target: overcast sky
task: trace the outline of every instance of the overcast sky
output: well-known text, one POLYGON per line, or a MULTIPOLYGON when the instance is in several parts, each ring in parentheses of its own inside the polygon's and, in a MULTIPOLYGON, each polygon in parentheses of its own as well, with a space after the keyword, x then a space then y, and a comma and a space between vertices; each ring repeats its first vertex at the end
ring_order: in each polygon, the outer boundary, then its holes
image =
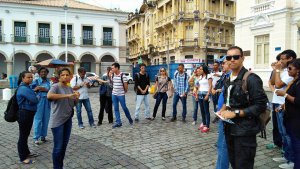
POLYGON ((111 9, 116 8, 120 8, 122 11, 133 12, 135 11, 135 9, 140 7, 143 1, 144 0, 77 0, 79 1, 95 5, 104 7, 105 8, 111 9))

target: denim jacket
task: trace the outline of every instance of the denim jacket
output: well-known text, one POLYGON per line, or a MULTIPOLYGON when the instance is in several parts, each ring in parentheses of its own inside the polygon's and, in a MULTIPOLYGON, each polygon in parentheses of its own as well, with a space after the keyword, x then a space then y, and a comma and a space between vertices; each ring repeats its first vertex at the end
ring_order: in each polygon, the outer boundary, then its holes
POLYGON ((35 93, 30 87, 30 86, 25 84, 22 82, 19 87, 18 87, 16 96, 19 108, 19 110, 25 109, 23 110, 34 111, 34 113, 37 109, 38 100, 35 93))

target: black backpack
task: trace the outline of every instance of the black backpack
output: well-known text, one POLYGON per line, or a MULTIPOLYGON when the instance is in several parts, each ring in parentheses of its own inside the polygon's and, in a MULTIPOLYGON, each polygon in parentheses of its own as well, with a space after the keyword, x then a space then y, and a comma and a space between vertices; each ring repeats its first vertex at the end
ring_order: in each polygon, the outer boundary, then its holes
POLYGON ((10 122, 15 122, 17 121, 19 117, 18 112, 19 108, 16 96, 17 92, 18 89, 17 89, 14 94, 9 101, 6 109, 4 113, 4 117, 5 121, 10 122))

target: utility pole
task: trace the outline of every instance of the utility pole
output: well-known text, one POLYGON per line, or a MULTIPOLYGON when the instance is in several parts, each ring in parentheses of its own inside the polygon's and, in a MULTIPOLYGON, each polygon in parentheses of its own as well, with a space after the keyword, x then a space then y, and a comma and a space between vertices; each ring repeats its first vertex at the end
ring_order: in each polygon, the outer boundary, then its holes
POLYGON ((205 32, 205 36, 206 50, 205 49, 206 53, 205 55, 207 55, 205 57, 206 61, 206 65, 208 65, 208 40, 209 42, 208 33, 208 28, 206 27, 204 28, 205 32))
POLYGON ((67 38, 68 33, 67 26, 67 12, 68 8, 67 4, 67 0, 65 0, 64 11, 65 9, 65 38, 64 36, 65 40, 65 62, 68 63, 68 45, 67 47, 68 43, 67 38))

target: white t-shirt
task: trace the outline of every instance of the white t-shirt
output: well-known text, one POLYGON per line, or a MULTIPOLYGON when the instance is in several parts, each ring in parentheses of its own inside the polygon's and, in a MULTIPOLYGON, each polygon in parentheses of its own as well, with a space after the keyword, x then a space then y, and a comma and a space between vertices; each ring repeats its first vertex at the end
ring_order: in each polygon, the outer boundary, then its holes
POLYGON ((113 87, 112 94, 114 95, 121 96, 125 95, 124 87, 124 83, 128 83, 126 82, 128 81, 126 76, 125 75, 125 74, 120 72, 120 74, 118 75, 114 74, 113 79, 113 87), (123 79, 123 80, 123 83, 121 79, 121 74, 123 79))
MULTIPOLYGON (((285 86, 279 89, 280 90, 285 90, 287 86, 293 79, 294 78, 290 76, 289 77, 288 72, 286 67, 280 74, 281 81, 286 84, 285 86)), ((285 103, 285 98, 281 96, 277 96, 275 92, 274 91, 273 96, 272 103, 283 104, 285 103)))
POLYGON ((214 72, 210 73, 210 74, 212 78, 212 88, 214 88, 218 80, 219 80, 222 74, 222 72, 214 72), (220 76, 220 77, 216 76, 213 75, 216 74, 220 76))
POLYGON ((210 74, 208 74, 207 77, 202 77, 201 75, 199 79, 196 83, 196 86, 199 87, 198 92, 208 91, 209 89, 209 85, 208 80, 212 78, 210 74))
POLYGON ((83 84, 84 82, 89 83, 90 83, 90 82, 86 76, 82 79, 79 75, 75 75, 70 82, 70 84, 72 88, 76 86, 83 86, 77 90, 80 94, 79 100, 80 98, 80 100, 84 99, 88 99, 89 97, 88 93, 88 89, 85 85, 84 87, 83 84), (77 76, 77 80, 76 82, 76 78, 77 76))

